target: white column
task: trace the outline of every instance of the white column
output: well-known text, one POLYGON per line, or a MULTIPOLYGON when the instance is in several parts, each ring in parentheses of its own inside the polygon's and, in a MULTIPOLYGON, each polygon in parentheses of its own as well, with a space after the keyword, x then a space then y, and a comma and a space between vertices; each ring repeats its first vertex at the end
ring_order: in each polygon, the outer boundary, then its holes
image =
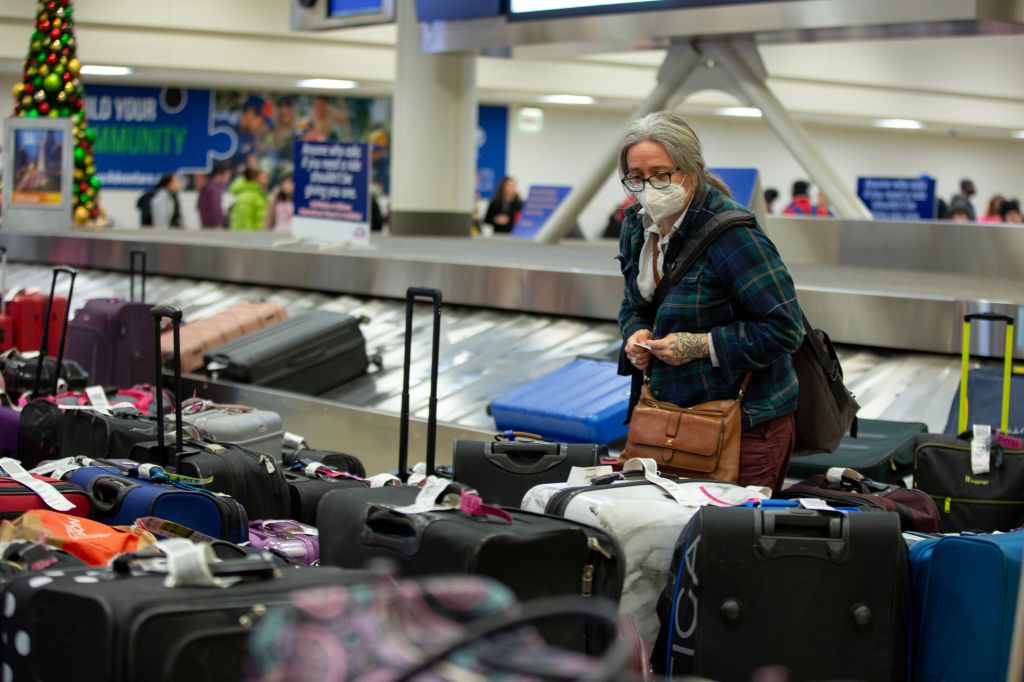
POLYGON ((420 50, 421 31, 416 17, 415 6, 411 0, 399 0, 396 4, 398 34, 396 51, 397 71, 395 81, 391 170, 391 230, 393 234, 424 234, 469 235, 474 201, 476 156, 477 107, 475 55, 467 53, 422 54, 420 50))

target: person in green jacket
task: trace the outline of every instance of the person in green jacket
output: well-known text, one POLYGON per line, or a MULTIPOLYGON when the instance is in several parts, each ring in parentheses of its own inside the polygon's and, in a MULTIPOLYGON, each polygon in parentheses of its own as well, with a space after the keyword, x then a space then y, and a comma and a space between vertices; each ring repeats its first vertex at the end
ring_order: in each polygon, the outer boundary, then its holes
POLYGON ((230 210, 229 225, 231 230, 239 230, 254 231, 263 229, 268 203, 267 195, 268 173, 262 170, 246 168, 244 174, 236 178, 227 189, 236 199, 230 210))

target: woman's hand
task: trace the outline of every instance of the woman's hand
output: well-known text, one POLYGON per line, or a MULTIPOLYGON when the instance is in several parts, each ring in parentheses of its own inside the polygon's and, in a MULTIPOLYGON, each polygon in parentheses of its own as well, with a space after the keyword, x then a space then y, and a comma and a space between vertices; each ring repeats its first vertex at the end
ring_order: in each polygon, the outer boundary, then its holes
POLYGON ((699 358, 710 357, 707 334, 693 334, 685 332, 670 334, 660 339, 647 341, 652 354, 665 363, 674 366, 681 366, 699 358))
POLYGON ((509 223, 509 215, 499 213, 493 217, 493 224, 503 226, 509 223))
POLYGON ((627 357, 634 366, 641 370, 646 370, 650 363, 651 353, 646 348, 636 345, 637 342, 648 343, 653 335, 649 329, 641 329, 631 335, 627 341, 625 350, 627 357))

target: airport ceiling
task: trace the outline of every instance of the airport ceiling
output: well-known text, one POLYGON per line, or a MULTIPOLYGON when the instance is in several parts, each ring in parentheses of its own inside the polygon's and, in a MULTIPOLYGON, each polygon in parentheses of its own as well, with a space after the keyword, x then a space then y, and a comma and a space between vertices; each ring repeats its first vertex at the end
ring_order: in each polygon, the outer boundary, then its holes
MULTIPOLYGON (((295 80, 313 77, 351 79, 360 85, 350 93, 381 95, 393 92, 395 25, 377 26, 316 33, 292 33, 289 28, 289 3, 285 0, 148 0, 144 4, 119 0, 79 0, 77 22, 82 61, 130 66, 136 73, 116 82, 284 90, 296 90, 295 80)), ((994 28, 986 35, 805 42, 764 43, 760 49, 773 91, 798 118, 812 124, 863 127, 885 118, 923 121, 923 133, 1003 138, 1024 145, 1010 136, 1024 130, 1024 35, 994 28)), ((481 102, 536 105, 540 96, 556 94, 586 95, 596 100, 587 107, 628 111, 650 91, 664 50, 650 50, 553 56, 478 57, 478 89, 481 102)), ((0 71, 16 79, 25 53, 36 0, 5 0, 0 7, 0 71)), ((714 115, 718 108, 743 104, 725 93, 707 90, 687 99, 682 109, 696 115, 714 115)))

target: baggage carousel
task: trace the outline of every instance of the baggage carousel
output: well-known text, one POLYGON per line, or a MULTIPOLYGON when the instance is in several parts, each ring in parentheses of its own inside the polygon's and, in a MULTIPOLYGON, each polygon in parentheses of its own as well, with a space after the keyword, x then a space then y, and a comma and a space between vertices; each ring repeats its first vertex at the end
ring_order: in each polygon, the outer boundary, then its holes
MULTIPOLYGON (((90 298, 128 294, 126 266, 131 249, 146 252, 150 271, 146 300, 179 305, 189 319, 199 319, 242 299, 265 298, 282 302, 292 314, 311 307, 342 311, 369 319, 362 327, 370 353, 381 355, 382 367, 323 396, 311 397, 233 384, 203 376, 188 376, 186 389, 218 400, 247 403, 281 412, 289 430, 306 435, 313 446, 357 453, 376 471, 394 466, 402 374, 405 288, 410 285, 439 287, 445 294, 438 407, 440 461, 447 460, 451 439, 489 437, 495 428, 486 408, 491 400, 582 355, 598 354, 619 339, 614 319, 621 295, 621 281, 613 242, 565 242, 555 247, 508 239, 375 238, 369 248, 321 247, 264 234, 144 230, 48 233, 0 231, 0 240, 13 260, 7 288, 49 286, 48 264, 66 263, 81 269, 72 309, 90 298)), ((926 422, 931 430, 942 430, 959 379, 960 321, 964 312, 987 310, 1019 316, 1024 310, 1024 231, 1012 227, 972 225, 970 234, 948 224, 883 224, 825 220, 775 220, 767 228, 788 263, 807 315, 839 344, 847 381, 863 406, 862 416, 926 422)), ((412 367, 413 459, 422 451, 429 381, 429 314, 417 317, 412 367)), ((1001 357, 1003 346, 1002 330, 979 329, 972 338, 972 351, 981 356, 1001 357)), ((1024 328, 1018 327, 1015 354, 1024 358, 1024 328)))

